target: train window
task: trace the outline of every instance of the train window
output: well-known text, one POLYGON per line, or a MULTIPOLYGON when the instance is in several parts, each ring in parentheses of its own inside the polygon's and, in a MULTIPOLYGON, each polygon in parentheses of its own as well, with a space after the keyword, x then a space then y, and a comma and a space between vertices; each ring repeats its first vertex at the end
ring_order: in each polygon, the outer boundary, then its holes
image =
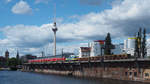
POLYGON ((132 75, 132 72, 130 72, 129 75, 132 75))
POLYGON ((134 72, 134 76, 137 76, 137 72, 134 72))
POLYGON ((149 77, 149 73, 145 73, 145 77, 149 77))
POLYGON ((128 74, 128 72, 125 72, 125 76, 129 75, 128 74))

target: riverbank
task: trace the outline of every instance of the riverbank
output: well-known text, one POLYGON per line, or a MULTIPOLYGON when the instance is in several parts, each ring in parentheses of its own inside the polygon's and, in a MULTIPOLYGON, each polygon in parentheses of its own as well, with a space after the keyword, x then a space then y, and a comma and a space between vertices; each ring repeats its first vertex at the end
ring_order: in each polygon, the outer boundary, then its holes
POLYGON ((0 68, 0 71, 14 71, 21 70, 13 67, 9 67, 11 68, 0 68))
POLYGON ((139 81, 124 80, 120 80, 118 77, 118 79, 110 78, 101 78, 93 77, 87 76, 89 77, 81 75, 80 71, 74 72, 72 73, 74 74, 69 74, 72 72, 68 71, 63 71, 49 70, 44 70, 38 69, 40 70, 34 70, 36 71, 30 70, 32 71, 25 71, 28 72, 40 74, 52 75, 56 76, 72 78, 82 79, 91 80, 103 82, 105 84, 149 84, 149 82, 139 81), (78 76, 77 74, 78 72, 78 76), (79 74, 80 72, 80 76, 79 74))
POLYGON ((9 71, 11 69, 9 68, 0 68, 0 71, 9 71))
MULTIPOLYGON (((104 79, 109 81, 110 80, 118 81, 119 83, 119 81, 130 82, 130 84, 133 84, 131 83, 136 84, 149 84, 150 81, 148 80, 146 80, 142 79, 144 80, 140 79, 132 79, 134 78, 127 79, 123 77, 120 77, 116 78, 118 77, 114 77, 110 75, 107 75, 111 73, 109 73, 101 72, 100 69, 98 73, 97 71, 97 74, 93 72, 93 70, 92 69, 88 69, 81 71, 77 70, 79 71, 63 71, 57 70, 43 69, 34 69, 36 70, 25 71, 28 72, 32 72, 45 74, 49 75, 53 75, 66 76, 80 78, 84 78, 92 80, 95 79, 93 80, 97 79, 95 80, 100 80, 104 79)), ((128 82, 127 84, 129 84, 128 82)))

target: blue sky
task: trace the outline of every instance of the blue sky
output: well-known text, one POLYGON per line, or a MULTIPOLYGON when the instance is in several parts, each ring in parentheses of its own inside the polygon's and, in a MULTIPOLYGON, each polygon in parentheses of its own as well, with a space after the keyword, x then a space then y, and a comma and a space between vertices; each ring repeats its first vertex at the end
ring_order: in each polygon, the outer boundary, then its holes
POLYGON ((7 49, 12 53, 12 56, 15 56, 17 48, 20 51, 21 55, 28 54, 28 53, 36 55, 41 55, 40 52, 45 50, 45 53, 52 54, 53 44, 53 33, 50 29, 53 27, 54 9, 54 4, 56 4, 56 20, 58 29, 57 36, 57 51, 60 51, 63 47, 66 52, 72 52, 77 49, 81 46, 87 46, 87 42, 91 42, 94 40, 99 40, 104 39, 108 32, 110 32, 114 43, 122 43, 124 39, 126 39, 129 37, 133 37, 140 27, 147 29, 147 34, 149 37, 150 29, 149 31, 150 23, 150 13, 149 8, 150 0, 0 0, 0 46, 0 51, 2 56, 4 51, 7 49))
MULTIPOLYGON (((1 22, 0 27, 3 27, 9 25, 25 24, 26 25, 39 25, 46 24, 53 21, 54 11, 54 4, 56 4, 56 14, 58 18, 68 19, 68 17, 75 15, 82 15, 87 14, 91 12, 99 12, 105 10, 103 9, 107 9, 111 8, 110 4, 112 0, 104 1, 98 5, 89 5, 85 3, 81 3, 81 1, 79 0, 59 0, 55 1, 49 0, 49 2, 48 3, 44 3, 44 0, 40 3, 41 2, 37 3, 36 4, 35 0, 22 0, 25 2, 32 8, 32 14, 14 14, 11 10, 14 5, 20 1, 21 0, 12 0, 11 2, 7 2, 4 0, 0 0, 1 4, 0 11, 1 11, 0 22, 1 22)), ((71 21, 70 19, 69 21, 71 21)))

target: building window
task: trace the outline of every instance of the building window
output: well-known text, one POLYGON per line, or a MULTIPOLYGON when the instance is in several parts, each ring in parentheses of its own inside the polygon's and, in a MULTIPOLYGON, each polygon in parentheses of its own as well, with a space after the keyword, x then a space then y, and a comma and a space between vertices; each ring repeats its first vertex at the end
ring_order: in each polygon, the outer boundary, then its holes
POLYGON ((125 76, 129 75, 128 74, 128 72, 125 72, 125 76))
POLYGON ((137 72, 134 72, 134 76, 137 76, 137 72))
POLYGON ((132 72, 130 72, 129 75, 132 75, 132 72))
POLYGON ((145 77, 149 77, 149 73, 145 73, 145 77))

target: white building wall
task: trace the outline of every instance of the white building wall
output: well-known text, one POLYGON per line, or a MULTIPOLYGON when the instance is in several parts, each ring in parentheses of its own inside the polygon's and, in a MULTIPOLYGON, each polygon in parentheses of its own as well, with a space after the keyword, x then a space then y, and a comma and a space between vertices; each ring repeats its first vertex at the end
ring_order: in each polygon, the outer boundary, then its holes
POLYGON ((130 49, 134 49, 135 47, 135 39, 130 39, 129 37, 128 42, 128 48, 130 49))
POLYGON ((90 56, 100 56, 101 54, 101 44, 100 46, 99 42, 91 42, 90 45, 91 49, 90 56))
POLYGON ((131 54, 131 56, 134 56, 134 53, 135 49, 129 49, 129 47, 126 51, 127 54, 131 54))
POLYGON ((82 56, 81 47, 79 50, 79 58, 83 57, 82 56))
POLYGON ((145 44, 147 44, 146 49, 147 47, 147 57, 150 57, 150 39, 147 39, 147 43, 145 44))
POLYGON ((135 45, 135 39, 131 38, 126 39, 128 40, 124 40, 124 48, 123 49, 124 53, 129 54, 131 54, 133 56, 134 55, 135 45))
POLYGON ((128 40, 124 40, 124 50, 126 50, 128 45, 128 40))
POLYGON ((147 51, 147 57, 150 57, 150 48, 148 48, 147 51))
POLYGON ((90 52, 82 52, 80 47, 79 52, 79 58, 85 57, 89 57, 90 56, 90 52))

